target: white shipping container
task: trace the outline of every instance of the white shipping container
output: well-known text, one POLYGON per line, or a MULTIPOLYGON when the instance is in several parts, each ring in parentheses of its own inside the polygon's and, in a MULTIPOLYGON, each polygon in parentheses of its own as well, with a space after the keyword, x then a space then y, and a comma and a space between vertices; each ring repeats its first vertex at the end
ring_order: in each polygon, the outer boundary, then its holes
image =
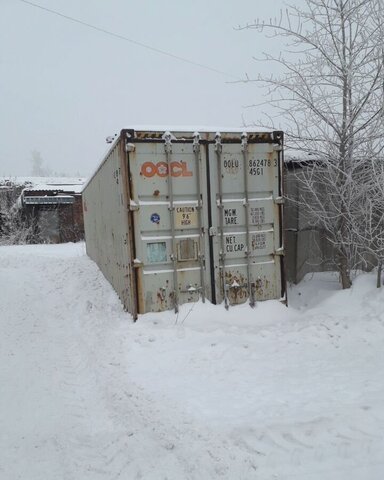
POLYGON ((251 305, 260 300, 283 298, 285 293, 282 228, 282 162, 283 132, 205 132, 123 129, 98 169, 88 182, 83 192, 85 235, 88 255, 95 261, 118 293, 126 309, 136 318, 139 313, 164 310, 173 308, 177 311, 180 304, 206 298, 215 303, 224 302, 226 307, 249 300, 251 305))

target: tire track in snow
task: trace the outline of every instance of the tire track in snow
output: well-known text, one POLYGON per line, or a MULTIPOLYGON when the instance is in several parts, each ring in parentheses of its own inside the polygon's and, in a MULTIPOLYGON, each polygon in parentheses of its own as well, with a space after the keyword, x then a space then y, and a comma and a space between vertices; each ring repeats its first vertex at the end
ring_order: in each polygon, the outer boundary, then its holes
MULTIPOLYGON (((71 325, 71 335, 64 341, 72 346, 66 350, 61 389, 65 399, 66 413, 71 432, 71 442, 66 445, 66 457, 69 461, 68 478, 77 478, 81 471, 82 478, 91 480, 131 478, 159 479, 159 471, 169 472, 167 479, 198 479, 209 465, 205 478, 230 478, 231 463, 236 463, 231 446, 218 446, 216 436, 203 431, 202 426, 193 426, 190 421, 181 420, 181 424, 173 418, 129 380, 129 372, 123 367, 119 367, 126 346, 122 345, 119 352, 111 352, 105 333, 105 323, 109 320, 99 316, 98 299, 82 299, 80 284, 89 279, 73 265, 70 269, 66 261, 67 268, 59 280, 49 279, 54 285, 52 290, 68 312, 72 309, 64 297, 69 293, 63 288, 67 275, 75 276, 79 284, 71 303, 82 306, 81 316, 75 321, 76 329, 71 325), (94 429, 92 418, 98 419, 103 425, 100 431, 88 436, 85 432, 94 429), (193 445, 194 454, 191 458, 191 449, 184 444, 193 445), (128 389, 122 390, 122 380, 128 389)), ((239 463, 247 463, 248 455, 241 452, 239 463)), ((250 470, 255 468, 249 459, 250 470)))

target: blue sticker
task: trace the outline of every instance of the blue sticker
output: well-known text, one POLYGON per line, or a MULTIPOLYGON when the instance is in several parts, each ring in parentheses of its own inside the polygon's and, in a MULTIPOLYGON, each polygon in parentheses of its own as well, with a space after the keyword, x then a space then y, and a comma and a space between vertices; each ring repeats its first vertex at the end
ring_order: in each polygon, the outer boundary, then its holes
POLYGON ((153 213, 150 218, 151 222, 154 223, 159 224, 160 222, 160 215, 157 213, 153 213))

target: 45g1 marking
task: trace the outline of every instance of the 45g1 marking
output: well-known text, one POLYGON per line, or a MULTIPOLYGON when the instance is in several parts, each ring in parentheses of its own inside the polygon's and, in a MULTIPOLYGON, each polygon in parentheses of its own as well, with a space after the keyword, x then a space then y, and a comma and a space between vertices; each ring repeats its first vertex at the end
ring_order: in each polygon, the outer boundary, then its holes
MULTIPOLYGON (((264 168, 272 166, 271 165, 271 161, 272 160, 263 158, 261 159, 250 159, 249 162, 249 174, 252 175, 264 175, 264 168)), ((277 165, 277 161, 275 158, 273 161, 273 166, 276 167, 277 165)))

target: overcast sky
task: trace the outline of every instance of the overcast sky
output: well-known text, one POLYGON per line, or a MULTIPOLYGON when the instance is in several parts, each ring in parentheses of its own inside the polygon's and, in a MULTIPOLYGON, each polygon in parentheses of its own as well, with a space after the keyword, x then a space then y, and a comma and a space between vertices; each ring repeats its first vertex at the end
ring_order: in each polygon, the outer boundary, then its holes
POLYGON ((260 72, 267 72, 271 65, 254 61, 252 57, 261 57, 263 51, 279 52, 281 45, 254 31, 236 31, 235 27, 257 19, 278 16, 284 0, 140 0, 31 0, 37 4, 134 40, 226 73, 218 73, 168 57, 126 41, 112 37, 16 0, 0 0, 0 175, 29 175, 31 171, 31 151, 39 150, 45 165, 57 172, 87 176, 93 171, 107 149, 105 138, 118 132, 123 128, 147 125, 189 125, 241 127, 244 118, 248 123, 258 119, 257 109, 244 109, 245 105, 262 102, 264 92, 254 84, 228 83, 248 72, 251 77, 260 72))

